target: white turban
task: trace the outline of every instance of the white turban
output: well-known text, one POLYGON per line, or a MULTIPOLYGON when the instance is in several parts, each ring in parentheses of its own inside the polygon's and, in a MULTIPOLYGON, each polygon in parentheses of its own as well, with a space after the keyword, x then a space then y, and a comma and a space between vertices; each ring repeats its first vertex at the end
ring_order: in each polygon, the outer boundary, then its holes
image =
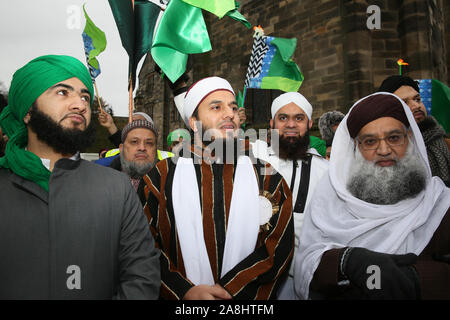
POLYGON ((281 95, 274 100, 272 104, 271 109, 272 119, 274 118, 276 113, 284 106, 290 103, 296 104, 299 108, 303 110, 307 116, 310 121, 311 119, 313 110, 312 106, 304 96, 297 92, 288 92, 281 95))
POLYGON ((143 112, 135 112, 131 115, 136 116, 134 115, 138 116, 142 116, 144 119, 152 124, 154 124, 154 123, 151 117, 147 114, 143 112))
POLYGON ((186 93, 184 100, 184 104, 182 110, 183 119, 189 128, 189 119, 192 115, 200 103, 210 94, 216 91, 221 90, 225 90, 230 91, 234 96, 235 94, 229 82, 223 78, 217 77, 209 77, 198 81, 192 85, 186 93))

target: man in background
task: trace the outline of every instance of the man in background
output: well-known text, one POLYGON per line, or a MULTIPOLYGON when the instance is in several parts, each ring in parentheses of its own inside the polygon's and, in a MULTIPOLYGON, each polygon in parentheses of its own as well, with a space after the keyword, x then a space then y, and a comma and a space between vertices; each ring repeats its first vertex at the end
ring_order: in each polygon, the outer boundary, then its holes
MULTIPOLYGON (((314 149, 310 147, 310 138, 309 131, 313 124, 312 117, 313 108, 304 96, 297 92, 287 92, 274 99, 271 108, 272 119, 270 121, 270 127, 278 132, 279 139, 278 148, 275 147, 276 139, 274 133, 271 134, 272 144, 268 147, 266 141, 258 140, 253 145, 254 156, 271 164, 283 177, 288 184, 293 195, 292 199, 295 234, 295 247, 297 251, 302 230, 305 209, 309 203, 310 199, 314 192, 316 185, 328 168, 328 162, 314 149)), ((282 285, 281 289, 278 293, 278 299, 287 300, 295 299, 293 276, 293 265, 292 263, 287 279, 282 285)))
POLYGON ((395 94, 407 104, 411 111, 423 137, 427 151, 428 158, 433 176, 439 176, 447 186, 450 186, 450 141, 441 125, 436 120, 433 116, 428 115, 420 95, 420 89, 418 83, 409 77, 398 75, 394 75, 385 79, 378 90, 380 92, 387 92, 395 94))

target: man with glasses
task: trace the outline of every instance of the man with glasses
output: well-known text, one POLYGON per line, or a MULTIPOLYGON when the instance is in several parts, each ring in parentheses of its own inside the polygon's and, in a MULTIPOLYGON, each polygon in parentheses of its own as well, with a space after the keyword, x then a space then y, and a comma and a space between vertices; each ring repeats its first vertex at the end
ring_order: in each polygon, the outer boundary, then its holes
POLYGON ((428 158, 433 176, 439 176, 447 186, 450 186, 450 153, 449 148, 450 142, 450 138, 446 137, 446 133, 439 123, 435 119, 433 116, 427 114, 427 111, 421 99, 419 86, 417 82, 407 76, 393 75, 384 80, 378 91, 393 93, 401 99, 407 104, 411 111, 423 137, 427 151, 428 158))
POLYGON ((319 183, 306 213, 300 244, 295 260, 294 282, 297 295, 305 299, 450 299, 450 213, 450 191, 438 177, 432 177, 423 140, 412 113, 402 100, 390 93, 376 93, 357 102, 343 120, 336 133, 333 143, 333 154, 327 176, 319 183))

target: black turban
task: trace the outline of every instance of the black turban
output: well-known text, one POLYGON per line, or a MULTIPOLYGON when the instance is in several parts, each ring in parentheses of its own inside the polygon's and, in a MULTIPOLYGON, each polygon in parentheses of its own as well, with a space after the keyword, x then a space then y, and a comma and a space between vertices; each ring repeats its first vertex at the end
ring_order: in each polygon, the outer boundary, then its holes
POLYGON ((418 82, 407 76, 398 75, 394 75, 385 79, 378 90, 378 92, 386 92, 393 93, 401 87, 404 86, 409 86, 411 87, 419 93, 420 91, 419 85, 418 82))
POLYGON ((409 127, 409 122, 404 110, 403 106, 399 99, 394 96, 385 94, 375 94, 361 101, 356 105, 354 106, 349 115, 347 121, 347 126, 351 137, 355 138, 363 127, 370 122, 383 117, 392 117, 404 123, 406 127, 409 127))

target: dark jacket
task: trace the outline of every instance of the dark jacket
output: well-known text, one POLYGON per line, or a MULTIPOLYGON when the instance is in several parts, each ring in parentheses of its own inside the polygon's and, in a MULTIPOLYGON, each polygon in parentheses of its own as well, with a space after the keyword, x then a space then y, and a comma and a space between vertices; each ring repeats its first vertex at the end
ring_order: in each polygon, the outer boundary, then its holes
MULTIPOLYGON (((420 286, 420 293, 421 299, 450 299, 450 217, 450 209, 449 209, 434 234, 431 240, 419 256, 414 266, 418 275, 420 286)), ((338 285, 338 270, 340 252, 345 249, 332 249, 325 252, 318 267, 315 272, 310 287, 314 292, 319 292, 328 299, 359 299, 363 297, 356 287, 350 286, 342 290, 338 285)))
POLYGON ((440 177, 443 180, 447 187, 450 187, 450 152, 446 140, 446 133, 440 124, 432 116, 428 116, 422 121, 418 125, 423 137, 425 144, 432 175, 440 177))
POLYGON ((7 169, 0 169, 0 299, 156 299, 159 295, 160 281, 159 250, 155 248, 142 207, 126 175, 83 160, 61 159, 56 163, 49 180, 49 193, 32 181, 26 180, 7 169))

